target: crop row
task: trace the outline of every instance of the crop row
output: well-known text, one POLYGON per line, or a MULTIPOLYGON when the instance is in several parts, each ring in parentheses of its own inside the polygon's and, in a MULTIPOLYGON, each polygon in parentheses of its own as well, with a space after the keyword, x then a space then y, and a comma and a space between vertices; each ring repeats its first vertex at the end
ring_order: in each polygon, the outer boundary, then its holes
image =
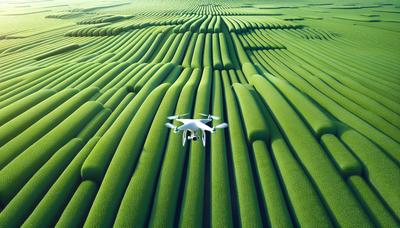
POLYGON ((84 13, 80 12, 61 12, 63 13, 51 14, 46 16, 46 18, 57 19, 69 19, 81 16, 84 13))
POLYGON ((154 20, 154 16, 147 17, 145 16, 137 16, 139 17, 134 17, 134 21, 131 16, 126 18, 128 19, 115 23, 106 21, 101 23, 78 23, 81 24, 96 24, 98 25, 88 27, 80 28, 73 30, 69 31, 64 35, 69 36, 77 37, 88 36, 112 36, 120 34, 127 31, 149 27, 155 26, 176 25, 182 24, 189 20, 186 17, 168 16, 159 17, 157 20, 154 20))
POLYGON ((296 30, 292 30, 291 32, 292 34, 301 38, 305 39, 314 40, 312 39, 327 40, 331 40, 335 39, 338 35, 335 33, 328 32, 320 29, 316 30, 318 29, 304 28, 306 29, 296 30))
POLYGON ((262 49, 286 49, 286 47, 281 43, 273 39, 266 31, 267 30, 260 30, 256 29, 258 30, 254 30, 251 32, 239 34, 239 38, 242 44, 245 49, 257 50, 262 49))
POLYGON ((285 21, 277 19, 269 18, 265 20, 260 20, 259 17, 254 17, 256 18, 255 20, 249 19, 238 16, 224 16, 223 19, 230 33, 231 32, 235 32, 239 33, 246 32, 253 29, 299 29, 303 28, 303 26, 295 24, 285 21))
POLYGON ((77 22, 77 24, 91 24, 108 23, 112 22, 111 23, 122 20, 127 19, 129 19, 129 17, 113 15, 102 15, 104 16, 100 16, 92 18, 85 19, 81 21, 77 22))
POLYGON ((188 31, 195 32, 206 33, 204 32, 210 33, 215 32, 217 33, 222 31, 222 17, 220 16, 210 16, 212 15, 207 16, 203 15, 205 16, 196 16, 182 24, 174 28, 174 32, 180 32, 180 33, 188 31))

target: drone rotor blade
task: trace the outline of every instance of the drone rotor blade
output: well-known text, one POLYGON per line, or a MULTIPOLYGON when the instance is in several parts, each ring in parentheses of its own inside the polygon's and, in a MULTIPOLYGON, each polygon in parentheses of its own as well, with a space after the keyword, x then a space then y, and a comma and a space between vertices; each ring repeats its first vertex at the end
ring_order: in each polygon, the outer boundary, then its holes
POLYGON ((174 129, 176 128, 176 126, 170 123, 166 123, 165 126, 169 128, 174 129))
POLYGON ((222 123, 220 124, 216 126, 215 125, 215 129, 220 129, 229 127, 228 126, 228 124, 226 123, 222 123))
POLYGON ((174 120, 178 118, 178 115, 173 115, 175 116, 168 116, 167 119, 170 120, 174 120))
POLYGON ((210 119, 219 120, 220 118, 220 117, 209 114, 199 113, 199 115, 204 116, 210 119))
POLYGON ((179 114, 171 116, 168 116, 167 119, 172 120, 179 119, 177 118, 183 117, 189 115, 189 113, 184 113, 186 114, 179 114))

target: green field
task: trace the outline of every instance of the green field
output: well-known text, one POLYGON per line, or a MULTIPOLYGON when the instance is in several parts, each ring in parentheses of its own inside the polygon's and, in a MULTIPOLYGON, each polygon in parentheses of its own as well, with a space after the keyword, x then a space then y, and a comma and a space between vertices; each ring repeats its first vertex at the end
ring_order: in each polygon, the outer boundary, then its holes
POLYGON ((0 227, 97 227, 357 227, 400 227, 400 2, 392 0, 366 1, 279 1, 179 0, 167 1, 121 0, 115 1, 9 0, 0 2, 0 227), (209 113, 222 117, 211 125, 228 122, 229 127, 207 135, 207 145, 190 140, 182 147, 182 134, 176 134, 165 126, 167 116, 188 113, 190 118, 200 118, 199 113, 209 113))

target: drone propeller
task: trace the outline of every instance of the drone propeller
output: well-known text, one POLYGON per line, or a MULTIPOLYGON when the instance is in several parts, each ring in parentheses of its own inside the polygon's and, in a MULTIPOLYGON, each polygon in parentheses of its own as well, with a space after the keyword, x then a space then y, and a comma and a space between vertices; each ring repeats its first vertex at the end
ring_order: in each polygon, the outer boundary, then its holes
POLYGON ((208 118, 209 119, 219 120, 220 118, 220 117, 209 114, 199 113, 201 116, 204 116, 208 118))
POLYGON ((170 120, 174 120, 184 116, 186 116, 190 113, 186 113, 184 114, 180 114, 172 116, 168 116, 167 119, 170 120))
POLYGON ((166 123, 165 126, 172 129, 176 129, 177 126, 174 125, 170 123, 166 123))
POLYGON ((227 128, 228 126, 228 124, 226 123, 222 123, 214 127, 214 129, 218 129, 227 128))

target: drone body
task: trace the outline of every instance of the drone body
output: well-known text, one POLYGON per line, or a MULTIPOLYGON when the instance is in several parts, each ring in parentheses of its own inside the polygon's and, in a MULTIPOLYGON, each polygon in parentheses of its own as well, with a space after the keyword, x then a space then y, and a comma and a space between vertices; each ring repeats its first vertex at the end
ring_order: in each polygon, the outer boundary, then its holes
POLYGON ((199 133, 202 132, 202 139, 204 148, 206 144, 206 131, 213 133, 218 129, 225 128, 228 126, 225 122, 214 127, 206 125, 213 120, 217 120, 220 118, 215 116, 209 115, 199 114, 208 117, 204 119, 186 119, 178 118, 188 114, 183 114, 185 115, 180 115, 170 116, 166 119, 175 120, 183 124, 179 126, 176 126, 170 123, 166 123, 166 126, 174 130, 174 133, 183 132, 182 137, 182 143, 184 147, 186 140, 190 140, 197 141, 199 138, 199 133))

